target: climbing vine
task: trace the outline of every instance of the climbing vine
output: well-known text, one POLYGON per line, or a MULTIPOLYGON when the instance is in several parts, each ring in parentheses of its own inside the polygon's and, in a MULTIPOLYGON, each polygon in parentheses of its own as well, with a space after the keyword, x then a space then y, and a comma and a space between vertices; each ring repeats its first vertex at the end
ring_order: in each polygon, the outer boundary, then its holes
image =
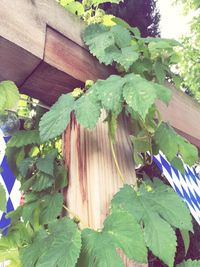
MULTIPOLYGON (((186 206, 176 193, 167 185, 157 178, 138 180, 136 185, 127 185, 116 158, 114 146, 116 141, 115 134, 118 124, 118 119, 121 113, 129 119, 131 132, 130 139, 133 145, 133 154, 136 164, 150 164, 153 156, 162 151, 173 166, 184 172, 183 161, 191 166, 199 159, 197 149, 181 136, 168 124, 162 121, 161 115, 155 103, 158 99, 167 106, 171 98, 171 92, 165 85, 166 80, 176 83, 177 77, 171 70, 171 66, 177 62, 177 58, 174 48, 180 44, 176 41, 156 38, 142 38, 138 29, 130 26, 117 18, 109 17, 109 24, 101 16, 101 21, 89 21, 85 18, 88 11, 95 15, 98 10, 98 4, 105 2, 95 0, 82 2, 60 0, 68 9, 81 16, 90 25, 84 30, 83 39, 89 50, 100 62, 113 67, 115 74, 104 80, 92 81, 87 81, 84 88, 75 88, 73 92, 61 95, 56 103, 47 111, 43 108, 38 108, 38 103, 34 102, 28 110, 32 114, 30 127, 25 127, 13 135, 7 145, 7 152, 8 161, 16 177, 21 183, 21 190, 25 196, 25 203, 7 215, 12 220, 9 229, 3 229, 8 232, 0 239, 0 261, 10 260, 10 266, 21 267, 74 267, 99 267, 108 266, 123 267, 124 263, 118 254, 116 249, 121 249, 128 258, 138 262, 148 262, 148 249, 169 267, 173 267, 177 243, 175 229, 187 232, 193 230, 190 213, 186 206), (105 122, 108 126, 112 154, 121 179, 124 185, 112 199, 110 213, 105 220, 103 229, 97 230, 86 228, 81 223, 81 218, 63 204, 62 188, 67 187, 67 176, 62 155, 60 137, 70 122, 70 116, 73 112, 79 124, 88 129, 92 130, 96 125, 103 109, 106 113, 105 122), (66 216, 65 212, 72 215, 73 219, 66 216), (80 11, 82 5, 84 10, 80 11)), ((12 82, 6 81, 0 83, 0 111, 5 114, 11 109, 16 108, 20 98, 19 91, 12 82)), ((179 267, 198 266, 199 262, 189 260, 178 265, 179 267)), ((0 186, 1 199, 0 208, 5 211, 5 194, 0 186)))

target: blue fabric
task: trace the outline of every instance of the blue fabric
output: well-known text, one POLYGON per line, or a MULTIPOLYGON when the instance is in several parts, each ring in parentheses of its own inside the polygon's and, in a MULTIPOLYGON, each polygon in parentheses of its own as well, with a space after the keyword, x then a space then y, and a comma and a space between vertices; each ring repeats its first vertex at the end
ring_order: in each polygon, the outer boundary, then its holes
POLYGON ((195 219, 198 223, 200 226, 200 178, 194 167, 190 167, 185 164, 184 166, 185 172, 185 174, 181 174, 181 172, 172 166, 163 154, 161 151, 158 155, 153 157, 153 159, 155 163, 173 188, 180 196, 187 205, 190 210, 191 213, 195 219))

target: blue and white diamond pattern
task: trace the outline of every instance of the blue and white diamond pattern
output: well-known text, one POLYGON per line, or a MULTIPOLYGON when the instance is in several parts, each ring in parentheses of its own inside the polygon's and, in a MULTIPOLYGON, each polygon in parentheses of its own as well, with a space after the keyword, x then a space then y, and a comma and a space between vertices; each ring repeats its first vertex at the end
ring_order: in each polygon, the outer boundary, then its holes
MULTIPOLYGON (((21 195, 19 189, 20 185, 18 181, 17 181, 12 173, 10 168, 7 163, 6 157, 5 155, 6 143, 8 140, 8 138, 3 137, 2 133, 0 131, 0 165, 3 170, 3 171, 0 175, 0 182, 4 187, 6 192, 7 202, 7 212, 9 212, 15 209, 16 209, 20 202, 20 199, 21 195)), ((1 212, 0 213, 0 229, 6 229, 10 223, 10 219, 5 218, 6 214, 1 212)))
POLYGON ((196 167, 190 167, 186 164, 184 165, 185 173, 184 175, 179 171, 171 165, 162 152, 161 152, 156 156, 154 156, 154 161, 175 191, 180 195, 189 208, 191 213, 195 219, 198 223, 200 226, 200 178, 195 168, 196 167))

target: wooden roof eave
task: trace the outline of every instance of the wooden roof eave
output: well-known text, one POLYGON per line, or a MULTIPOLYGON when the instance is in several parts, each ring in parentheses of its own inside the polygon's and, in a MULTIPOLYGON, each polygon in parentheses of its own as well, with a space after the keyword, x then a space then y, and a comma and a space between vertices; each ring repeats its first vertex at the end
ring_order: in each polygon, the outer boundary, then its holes
MULTIPOLYGON (((82 32, 85 26, 77 17, 69 13, 54 0, 0 0, 0 80, 13 80, 20 88, 21 92, 26 93, 50 105, 55 102, 59 95, 70 91, 75 87, 82 86, 87 79, 95 80, 99 78, 103 79, 109 76, 111 72, 111 68, 101 65, 86 49, 81 38, 82 32)), ((189 140, 200 148, 200 105, 188 96, 172 87, 173 97, 168 107, 158 101, 157 105, 161 111, 163 119, 168 122, 189 140)))

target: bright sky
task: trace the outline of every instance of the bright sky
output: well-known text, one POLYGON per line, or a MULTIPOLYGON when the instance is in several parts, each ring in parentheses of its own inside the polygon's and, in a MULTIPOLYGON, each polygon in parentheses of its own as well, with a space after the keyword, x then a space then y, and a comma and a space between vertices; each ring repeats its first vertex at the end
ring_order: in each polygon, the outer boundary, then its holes
POLYGON ((166 38, 171 38, 178 39, 182 36, 181 35, 185 34, 190 31, 189 30, 188 22, 190 21, 191 15, 189 16, 184 16, 182 6, 179 4, 175 5, 173 4, 174 0, 158 0, 157 3, 158 8, 160 11, 161 16, 160 25, 161 33, 161 37, 166 38))

